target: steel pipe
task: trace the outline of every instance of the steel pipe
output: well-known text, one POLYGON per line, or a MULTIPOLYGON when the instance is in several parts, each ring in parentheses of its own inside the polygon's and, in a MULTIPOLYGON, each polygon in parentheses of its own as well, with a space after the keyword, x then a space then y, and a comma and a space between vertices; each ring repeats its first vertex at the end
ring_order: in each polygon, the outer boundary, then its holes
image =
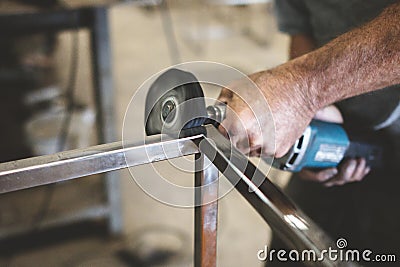
POLYGON ((203 135, 197 135, 184 138, 170 140, 164 136, 157 136, 146 141, 146 144, 140 143, 128 143, 124 145, 120 142, 100 145, 87 148, 68 151, 51 155, 29 158, 0 164, 0 193, 4 193, 72 179, 121 169, 134 166, 160 161, 170 158, 174 158, 198 153, 198 148, 192 141, 199 139, 203 139, 203 135))

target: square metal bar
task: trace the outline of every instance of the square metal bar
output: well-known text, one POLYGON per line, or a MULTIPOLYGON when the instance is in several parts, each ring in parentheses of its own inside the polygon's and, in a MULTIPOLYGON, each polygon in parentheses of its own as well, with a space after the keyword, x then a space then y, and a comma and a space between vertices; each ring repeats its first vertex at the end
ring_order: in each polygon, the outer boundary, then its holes
MULTIPOLYGON (((228 140, 218 132, 213 125, 204 126, 203 133, 182 138, 163 141, 162 136, 154 136, 153 141, 137 145, 133 144, 123 147, 120 142, 46 156, 0 164, 0 192, 6 192, 53 182, 95 174, 182 156, 202 153, 203 161, 198 161, 196 168, 196 184, 206 184, 218 177, 217 168, 235 188, 281 238, 289 246, 300 251, 313 249, 319 258, 321 252, 335 246, 331 239, 310 219, 245 156, 232 146, 228 140), (264 182, 259 187, 255 184, 253 178, 263 178, 264 182), (213 165, 206 163, 207 158, 211 160, 213 165), (202 171, 203 166, 209 166, 202 171), (164 151, 169 151, 167 156, 164 151)), ((217 188, 211 187, 210 191, 200 191, 196 196, 202 203, 209 203, 196 209, 196 235, 195 262, 196 266, 216 266, 217 207, 215 202, 210 202, 209 197, 218 194, 217 188)), ((323 261, 309 262, 312 266, 360 266, 353 262, 335 262, 323 257, 323 261)))
POLYGON ((198 148, 192 141, 196 139, 202 139, 204 135, 198 135, 169 141, 167 137, 159 135, 148 139, 146 144, 141 143, 126 143, 118 142, 107 144, 99 145, 87 148, 61 152, 55 154, 29 158, 0 164, 0 194, 68 180, 72 179, 121 169, 163 160, 170 158, 174 158, 198 153, 198 148), (168 156, 164 153, 168 150, 168 156))
MULTIPOLYGON (((92 67, 93 73, 94 93, 97 115, 97 134, 99 143, 107 143, 116 141, 116 128, 114 114, 114 94, 112 78, 112 64, 110 46, 110 40, 108 14, 106 7, 97 7, 91 9, 92 15, 91 39, 92 67)), ((118 172, 105 173, 105 190, 107 193, 107 201, 110 207, 109 226, 110 234, 118 234, 122 233, 122 216, 120 191, 120 176, 118 172)))
POLYGON ((218 183, 219 171, 211 162, 207 157, 202 154, 196 154, 195 159, 195 215, 194 244, 194 267, 216 267, 217 249, 217 235, 218 213, 218 183))

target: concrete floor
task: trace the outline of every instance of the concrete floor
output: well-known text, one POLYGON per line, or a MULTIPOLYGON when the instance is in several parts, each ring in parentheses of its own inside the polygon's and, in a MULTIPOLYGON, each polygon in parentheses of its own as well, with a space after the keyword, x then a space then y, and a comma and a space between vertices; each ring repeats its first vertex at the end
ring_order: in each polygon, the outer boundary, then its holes
MULTIPOLYGON (((120 240, 110 240, 93 236, 75 240, 70 240, 50 246, 19 253, 5 261, 8 266, 128 266, 124 262, 115 258, 115 252, 125 247, 147 257, 153 250, 168 247, 176 253, 167 261, 147 266, 192 266, 193 220, 193 210, 168 206, 154 199, 142 191, 125 169, 121 174, 121 190, 124 226, 124 237, 120 240)), ((245 7, 198 6, 194 1, 174 1, 171 10, 181 61, 205 60, 223 63, 237 68, 245 73, 250 73, 277 65, 286 60, 288 39, 276 31, 271 11, 265 4, 257 4, 245 7)), ((114 68, 116 124, 121 137, 124 114, 131 97, 143 82, 152 75, 178 61, 171 57, 162 26, 162 17, 158 8, 142 8, 129 4, 115 6, 110 9, 113 61, 114 68)), ((262 266, 255 253, 270 241, 270 229, 243 199, 233 190, 219 201, 218 262, 218 266, 262 266)), ((81 32, 80 64, 78 82, 78 97, 87 102, 91 102, 87 34, 81 32)), ((68 34, 60 36, 61 42, 60 57, 68 51, 68 34)), ((275 180, 279 183, 287 179, 274 172, 275 180)), ((138 111, 141 115, 144 111, 138 107, 138 111)), ((145 266, 140 263, 136 266, 145 266)))

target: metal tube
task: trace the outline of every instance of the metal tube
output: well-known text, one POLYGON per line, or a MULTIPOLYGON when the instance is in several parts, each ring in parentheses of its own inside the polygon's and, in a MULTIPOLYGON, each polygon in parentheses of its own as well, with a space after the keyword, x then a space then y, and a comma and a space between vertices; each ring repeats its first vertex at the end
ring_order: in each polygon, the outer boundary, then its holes
MULTIPOLYGON (((247 157, 231 146, 230 142, 223 136, 212 125, 204 126, 205 135, 200 134, 174 140, 160 141, 162 136, 157 136, 148 144, 130 144, 123 147, 120 142, 60 153, 53 155, 33 158, 0 164, 0 192, 7 192, 70 179, 119 169, 192 154, 202 153, 204 158, 209 158, 215 166, 235 187, 277 234, 291 247, 300 250, 312 250, 319 256, 323 250, 335 247, 330 238, 313 222, 296 207, 273 183, 269 181, 261 171, 249 161, 247 157), (259 187, 254 183, 254 179, 258 180, 266 178, 259 187), (128 154, 129 163, 125 161, 125 154, 128 154)), ((197 239, 202 247, 196 246, 196 266, 215 266, 215 261, 217 210, 213 203, 198 208, 196 212, 197 225, 196 230, 197 239)), ((205 184, 217 177, 215 167, 196 174, 197 182, 205 184)), ((323 261, 309 262, 309 264, 319 266, 359 266, 355 263, 347 262, 333 262, 324 257, 323 261)), ((211 192, 202 191, 201 196, 201 203, 209 203, 209 197, 215 196, 218 192, 216 188, 211 187, 211 192)), ((199 161, 198 167, 206 165, 199 161)))
POLYGON ((137 144, 133 143, 122 145, 122 142, 117 142, 95 146, 87 148, 68 151, 46 156, 36 157, 4 163, 0 164, 0 193, 4 193, 33 187, 67 180, 75 178, 117 170, 128 167, 164 160, 168 158, 174 158, 198 153, 198 149, 192 141, 198 139, 203 139, 203 135, 197 135, 179 139, 169 140, 165 137, 157 136, 144 144, 143 143, 137 144), (167 141, 160 142, 161 138, 167 139, 167 141))
POLYGON ((196 154, 195 169, 195 187, 196 185, 195 194, 195 222, 194 267, 216 267, 217 247, 217 231, 218 209, 218 177, 219 173, 217 168, 212 164, 209 159, 202 154, 196 154))
MULTIPOLYGON (((297 208, 295 204, 278 188, 255 166, 246 157, 230 144, 229 140, 220 134, 216 128, 211 126, 205 126, 207 138, 195 141, 199 147, 200 152, 207 156, 224 176, 233 184, 238 191, 253 207, 269 225, 276 234, 280 236, 287 245, 299 251, 308 250, 313 250, 319 258, 325 249, 326 250, 330 247, 335 248, 334 244, 327 234, 321 229, 316 224, 297 208), (259 187, 253 181, 260 181, 260 178, 264 180, 259 187)), ((307 262, 308 265, 315 266, 359 266, 358 264, 350 262, 334 262, 325 257, 320 261, 313 261, 307 262)))
MULTIPOLYGON (((112 58, 110 46, 110 41, 108 11, 107 7, 97 7, 91 9, 92 18, 90 30, 91 34, 91 42, 93 81, 94 96, 96 107, 97 135, 99 143, 107 143, 117 141, 117 134, 115 122, 115 108, 114 97, 115 93, 113 89, 112 72, 112 65, 111 67, 112 58)), ((104 175, 105 181, 105 190, 107 193, 107 201, 110 208, 109 225, 110 233, 115 234, 122 234, 122 220, 120 179, 119 172, 109 172, 104 175)))

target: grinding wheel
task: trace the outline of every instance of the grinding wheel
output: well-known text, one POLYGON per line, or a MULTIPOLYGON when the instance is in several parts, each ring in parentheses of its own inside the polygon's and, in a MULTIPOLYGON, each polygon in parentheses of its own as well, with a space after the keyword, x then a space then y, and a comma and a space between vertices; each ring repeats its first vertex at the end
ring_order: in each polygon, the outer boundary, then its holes
POLYGON ((176 69, 170 69, 158 77, 150 87, 146 97, 145 114, 145 130, 147 135, 151 135, 163 133, 178 133, 182 130, 199 126, 203 124, 207 117, 203 91, 196 77, 191 73, 176 69))

